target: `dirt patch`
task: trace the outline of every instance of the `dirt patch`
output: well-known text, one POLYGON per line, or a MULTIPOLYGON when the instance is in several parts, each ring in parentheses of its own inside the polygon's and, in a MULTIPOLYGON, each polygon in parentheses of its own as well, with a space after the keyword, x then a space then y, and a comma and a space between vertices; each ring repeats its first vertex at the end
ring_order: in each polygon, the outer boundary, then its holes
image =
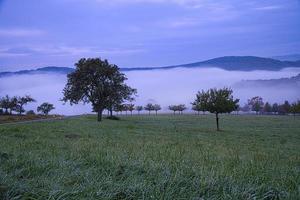
POLYGON ((81 138, 81 136, 77 134, 67 134, 66 133, 65 138, 72 139, 77 139, 81 138))

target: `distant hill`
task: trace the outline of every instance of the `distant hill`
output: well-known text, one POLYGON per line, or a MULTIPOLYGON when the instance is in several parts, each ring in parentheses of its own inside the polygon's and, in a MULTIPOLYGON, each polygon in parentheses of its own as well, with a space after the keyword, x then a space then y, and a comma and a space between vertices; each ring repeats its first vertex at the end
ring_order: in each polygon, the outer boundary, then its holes
MULTIPOLYGON (((266 80, 247 80, 239 82, 234 85, 237 87, 244 87, 242 88, 249 87, 274 87, 279 89, 282 88, 300 88, 300 74, 297 74, 299 75, 289 78, 272 79, 266 80)), ((298 90, 299 92, 300 95, 300 90, 298 90)))
MULTIPOLYGON (((300 61, 282 61, 270 58, 266 58, 251 56, 228 56, 224 57, 220 57, 204 61, 186 64, 172 66, 160 67, 156 67, 124 68, 120 69, 125 72, 128 71, 159 70, 165 69, 184 68, 204 68, 213 67, 228 70, 244 71, 263 70, 277 71, 286 68, 293 67, 297 68, 300 67, 300 61)), ((48 73, 54 73, 67 74, 75 70, 74 68, 64 67, 56 67, 48 67, 40 68, 33 70, 25 70, 14 72, 0 72, 0 77, 3 77, 13 75, 33 74, 48 73)))
POLYGON ((283 61, 300 61, 300 54, 290 54, 288 55, 274 56, 271 58, 283 61))
POLYGON ((22 70, 14 72, 0 72, 0 78, 3 77, 15 75, 20 75, 35 74, 52 73, 67 74, 75 70, 73 68, 65 67, 58 67, 52 66, 50 67, 45 67, 36 69, 28 70, 22 70))

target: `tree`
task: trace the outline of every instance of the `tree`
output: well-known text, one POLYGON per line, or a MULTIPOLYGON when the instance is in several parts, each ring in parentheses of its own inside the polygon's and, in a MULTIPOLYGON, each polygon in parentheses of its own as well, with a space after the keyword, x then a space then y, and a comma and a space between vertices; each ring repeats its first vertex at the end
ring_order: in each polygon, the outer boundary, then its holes
POLYGON ((279 105, 276 103, 275 102, 272 106, 272 111, 275 115, 276 114, 279 112, 279 105))
POLYGON ((40 112, 41 112, 45 115, 49 115, 48 114, 51 110, 55 109, 54 105, 46 102, 37 107, 37 111, 40 112))
POLYGON ((196 96, 195 105, 200 104, 199 100, 200 101, 205 98, 206 100, 204 106, 205 104, 205 110, 215 114, 216 120, 217 128, 218 132, 220 130, 219 125, 219 114, 222 113, 229 113, 235 110, 237 105, 239 101, 239 99, 234 99, 232 95, 233 91, 231 89, 227 88, 222 88, 224 89, 211 89, 207 91, 198 92, 196 96))
POLYGON ((152 111, 154 110, 154 105, 150 103, 149 103, 143 108, 150 113, 149 114, 150 116, 151 112, 152 111))
POLYGON ((4 108, 4 114, 8 114, 8 110, 10 107, 11 100, 9 96, 7 94, 6 96, 1 98, 0 101, 0 106, 3 110, 4 108))
POLYGON ((256 112, 257 115, 262 109, 264 105, 264 103, 262 97, 257 96, 255 97, 251 98, 253 99, 248 100, 248 104, 251 108, 251 110, 256 112))
POLYGON ((203 113, 203 114, 207 111, 208 103, 209 98, 208 93, 203 90, 200 93, 200 91, 197 93, 195 101, 191 104, 194 106, 197 106, 203 113))
POLYGON ((17 109, 18 98, 19 97, 15 96, 11 98, 10 97, 9 106, 9 110, 10 110, 9 114, 12 115, 12 111, 16 111, 17 109))
POLYGON ((138 115, 140 115, 140 113, 143 109, 143 106, 136 106, 136 108, 134 108, 138 111, 138 115))
POLYGON ((295 118, 295 115, 298 113, 300 113, 300 101, 296 102, 295 102, 291 104, 290 111, 289 112, 293 114, 295 118))
POLYGON ((286 100, 282 106, 283 115, 284 114, 289 113, 291 107, 290 103, 286 100))
POLYGON ((175 105, 171 105, 167 108, 169 108, 169 110, 173 111, 174 116, 177 110, 177 106, 175 105))
POLYGON ((136 94, 136 90, 126 85, 125 81, 127 80, 126 76, 120 72, 118 66, 111 64, 106 60, 102 60, 99 58, 82 58, 75 64, 76 68, 74 72, 68 74, 68 80, 66 85, 63 91, 64 96, 63 101, 68 102, 69 101, 71 105, 73 104, 77 104, 80 102, 87 103, 91 103, 93 110, 98 113, 98 121, 102 121, 102 114, 104 109, 107 108, 112 113, 113 107, 119 105, 126 100, 131 100, 133 99, 132 95, 136 94))
POLYGON ((196 111, 199 116, 201 110, 202 110, 200 106, 201 105, 193 105, 192 108, 192 110, 196 111))
POLYGON ((133 104, 127 104, 127 107, 131 114, 132 116, 132 113, 135 109, 135 105, 133 104))
POLYGON ((113 108, 113 109, 118 115, 119 111, 122 115, 122 111, 124 111, 124 105, 122 104, 118 105, 115 105, 113 108))
POLYGON ((161 111, 161 106, 157 104, 156 104, 154 105, 153 106, 153 110, 155 110, 157 116, 157 113, 160 109, 161 111))
POLYGON ((263 109, 264 112, 267 113, 267 114, 272 112, 272 106, 267 102, 266 102, 263 109))
POLYGON ((244 112, 249 112, 251 110, 248 104, 245 104, 242 108, 241 106, 241 111, 244 112))
POLYGON ((17 99, 17 103, 15 108, 15 112, 16 110, 20 115, 25 112, 24 107, 24 105, 28 105, 27 104, 32 102, 36 102, 35 99, 34 100, 31 96, 27 95, 23 97, 18 97, 17 99))
POLYGON ((180 114, 183 114, 183 111, 187 109, 185 105, 184 104, 180 104, 177 106, 177 110, 178 110, 180 114))

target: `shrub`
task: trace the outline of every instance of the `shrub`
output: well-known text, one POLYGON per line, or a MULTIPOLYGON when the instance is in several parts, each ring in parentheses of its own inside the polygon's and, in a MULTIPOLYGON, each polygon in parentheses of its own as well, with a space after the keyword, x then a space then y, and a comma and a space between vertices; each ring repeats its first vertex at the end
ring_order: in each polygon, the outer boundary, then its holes
POLYGON ((35 115, 35 112, 32 110, 30 110, 25 113, 28 115, 35 115))
POLYGON ((112 120, 120 120, 120 118, 116 116, 108 116, 107 119, 112 120))

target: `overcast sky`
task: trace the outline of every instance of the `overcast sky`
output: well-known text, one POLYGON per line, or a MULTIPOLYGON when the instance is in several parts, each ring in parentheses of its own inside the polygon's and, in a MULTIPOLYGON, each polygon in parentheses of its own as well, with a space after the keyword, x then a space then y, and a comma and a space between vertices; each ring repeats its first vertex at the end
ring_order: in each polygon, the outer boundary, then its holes
POLYGON ((47 66, 72 66, 80 57, 97 57, 108 58, 110 62, 114 63, 122 67, 137 67, 160 66, 193 62, 215 57, 229 55, 246 55, 267 56, 300 53, 300 0, 294 0, 158 0, 0 0, 0 71, 9 71, 47 66))

